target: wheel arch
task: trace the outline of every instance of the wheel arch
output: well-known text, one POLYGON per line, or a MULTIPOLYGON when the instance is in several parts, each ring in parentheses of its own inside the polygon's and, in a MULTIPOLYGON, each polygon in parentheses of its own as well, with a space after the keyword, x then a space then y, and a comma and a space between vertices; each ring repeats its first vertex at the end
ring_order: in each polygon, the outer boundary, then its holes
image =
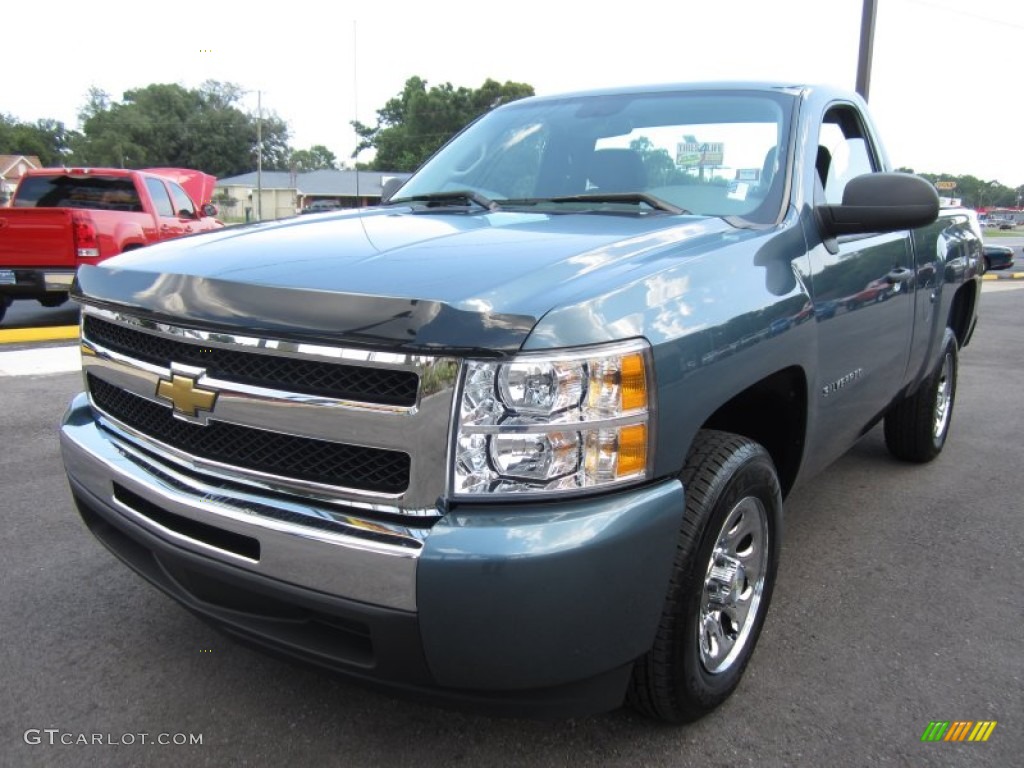
POLYGON ((953 331, 961 348, 969 343, 976 321, 976 310, 978 299, 978 288, 975 280, 970 280, 960 287, 954 295, 950 308, 948 325, 953 331))
POLYGON ((802 459, 806 435, 808 399, 806 374, 800 366, 792 366, 769 375, 736 395, 717 409, 704 423, 701 428, 733 433, 754 440, 765 448, 774 462, 784 498, 792 487, 798 474, 802 459))

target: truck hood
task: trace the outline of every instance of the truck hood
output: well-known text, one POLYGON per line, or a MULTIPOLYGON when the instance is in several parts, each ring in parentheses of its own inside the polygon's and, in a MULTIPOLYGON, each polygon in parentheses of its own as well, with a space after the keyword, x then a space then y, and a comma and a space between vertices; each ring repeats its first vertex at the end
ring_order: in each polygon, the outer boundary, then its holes
POLYGON ((722 220, 698 217, 577 214, 416 212, 406 207, 309 216, 283 221, 244 226, 167 242, 79 270, 75 296, 87 303, 128 306, 155 317, 287 338, 316 338, 410 349, 485 350, 503 355, 519 349, 538 320, 553 308, 603 293, 657 270, 667 256, 678 257, 713 247, 724 238, 739 239, 744 234, 722 220))
POLYGON ((181 185, 192 200, 200 206, 211 202, 215 189, 216 177, 196 170, 177 168, 148 168, 143 171, 167 178, 181 185))

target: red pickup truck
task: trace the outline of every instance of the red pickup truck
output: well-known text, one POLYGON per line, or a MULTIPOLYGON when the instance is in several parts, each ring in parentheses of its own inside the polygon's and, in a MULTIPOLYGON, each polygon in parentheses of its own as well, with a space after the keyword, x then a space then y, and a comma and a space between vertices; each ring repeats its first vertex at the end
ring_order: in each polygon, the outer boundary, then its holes
POLYGON ((166 239, 223 227, 215 217, 216 209, 210 202, 216 177, 198 171, 172 168, 137 170, 98 168, 53 168, 30 171, 23 176, 7 208, 0 208, 0 321, 12 299, 36 299, 44 306, 58 306, 64 302, 78 266, 97 263, 120 253, 166 239))

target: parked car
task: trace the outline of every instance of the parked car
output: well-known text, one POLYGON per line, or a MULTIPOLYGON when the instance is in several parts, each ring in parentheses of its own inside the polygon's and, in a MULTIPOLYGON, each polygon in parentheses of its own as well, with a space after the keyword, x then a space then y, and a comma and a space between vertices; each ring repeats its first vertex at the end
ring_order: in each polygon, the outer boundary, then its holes
POLYGON ((0 299, 6 306, 14 299, 35 299, 44 307, 55 307, 67 300, 69 289, 80 265, 96 265, 115 255, 165 240, 221 228, 223 224, 216 218, 217 210, 210 200, 216 178, 200 171, 176 168, 133 170, 114 168, 48 168, 28 171, 20 180, 10 204, 0 212, 0 299))
POLYGON ((1000 230, 1012 230, 1017 225, 1015 220, 1004 218, 995 218, 989 217, 982 221, 983 226, 990 228, 996 228, 1000 230))
POLYGON ((339 210, 341 208, 340 203, 334 200, 315 200, 300 211, 300 214, 307 214, 339 210))
POLYGON ((984 245, 983 250, 983 255, 986 271, 991 270, 1011 268, 1014 263, 1012 247, 997 245, 984 245))

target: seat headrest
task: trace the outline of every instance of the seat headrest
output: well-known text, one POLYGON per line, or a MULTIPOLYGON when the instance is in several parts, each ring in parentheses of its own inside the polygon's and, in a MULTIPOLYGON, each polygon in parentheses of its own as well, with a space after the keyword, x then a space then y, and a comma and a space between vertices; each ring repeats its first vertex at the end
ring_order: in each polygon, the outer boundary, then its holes
POLYGON ((647 186, 646 170, 640 155, 632 149, 597 149, 591 157, 587 170, 587 176, 590 188, 606 192, 639 192, 645 190, 647 186))

